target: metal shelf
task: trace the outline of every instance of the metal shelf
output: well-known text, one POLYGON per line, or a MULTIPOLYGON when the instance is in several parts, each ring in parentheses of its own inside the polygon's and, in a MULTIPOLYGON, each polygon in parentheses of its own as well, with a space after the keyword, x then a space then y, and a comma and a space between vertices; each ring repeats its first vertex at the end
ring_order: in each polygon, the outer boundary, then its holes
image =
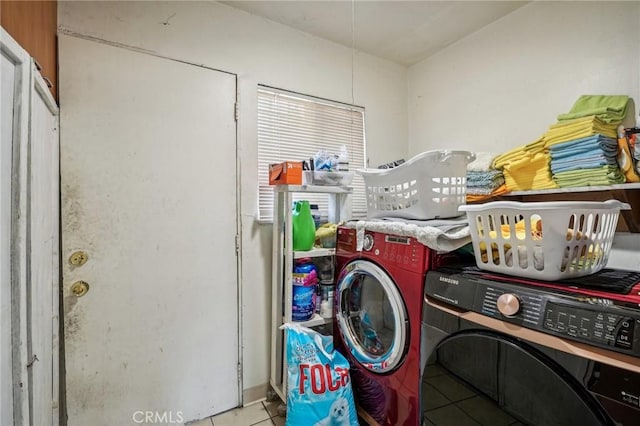
MULTIPOLYGON (((333 317, 325 318, 316 313, 315 313, 312 318, 306 321, 295 321, 291 324, 297 324, 301 326, 309 328, 318 326, 322 325, 331 324, 333 321, 333 317)), ((285 322, 283 318, 283 323, 285 322)))
POLYGON ((335 255, 335 248, 313 248, 312 250, 306 251, 293 251, 293 258, 296 259, 307 258, 311 258, 335 255))
MULTIPOLYGON (((274 201, 272 279, 272 308, 270 385, 282 400, 286 403, 287 387, 287 364, 284 352, 286 341, 286 330, 281 330, 280 326, 284 323, 292 323, 292 277, 294 260, 307 257, 315 258, 327 256, 335 256, 336 248, 317 248, 307 251, 294 251, 286 248, 292 248, 292 206, 294 193, 322 193, 327 194, 329 207, 328 216, 329 222, 336 223, 350 219, 351 215, 351 198, 352 188, 348 187, 311 185, 279 185, 274 187, 274 201)), ((332 323, 334 318, 324 318, 316 313, 310 320, 296 323, 306 327, 315 327, 332 323)))
POLYGON ((276 192, 299 192, 316 193, 339 194, 352 194, 352 188, 350 187, 339 186, 319 185, 278 185, 274 187, 276 192))

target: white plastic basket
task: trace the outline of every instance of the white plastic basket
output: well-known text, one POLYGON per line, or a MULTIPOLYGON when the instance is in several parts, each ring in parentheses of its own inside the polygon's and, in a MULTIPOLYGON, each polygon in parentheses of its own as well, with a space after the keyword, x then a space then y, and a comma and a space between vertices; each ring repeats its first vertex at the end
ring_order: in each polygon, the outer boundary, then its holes
POLYGON ((375 169, 356 170, 363 176, 366 190, 368 218, 392 217, 421 220, 455 217, 459 215, 458 207, 466 202, 466 165, 476 157, 473 153, 466 151, 435 150, 421 153, 395 168, 379 170, 375 169))
POLYGON ((610 200, 602 202, 519 202, 501 201, 475 205, 460 206, 459 210, 467 213, 475 257, 477 266, 482 269, 512 275, 549 281, 584 276, 594 273, 606 266, 619 215, 621 209, 630 210, 630 205, 616 200, 610 200))

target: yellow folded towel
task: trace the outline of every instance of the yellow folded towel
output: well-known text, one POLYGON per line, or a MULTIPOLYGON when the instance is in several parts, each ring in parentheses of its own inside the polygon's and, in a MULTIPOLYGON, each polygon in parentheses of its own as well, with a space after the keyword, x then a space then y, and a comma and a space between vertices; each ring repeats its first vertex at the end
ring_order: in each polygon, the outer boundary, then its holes
POLYGON ((511 191, 519 191, 542 189, 550 189, 558 187, 552 178, 549 166, 550 159, 548 154, 543 152, 539 152, 535 154, 529 154, 518 160, 510 162, 504 166, 503 171, 507 188, 511 191))
POLYGON ((547 149, 556 144, 594 135, 599 134, 609 137, 616 138, 617 136, 616 125, 606 123, 595 116, 590 116, 573 120, 560 122, 550 126, 548 130, 543 137, 544 143, 544 147, 547 149))
POLYGON ((538 153, 542 153, 544 149, 544 141, 542 137, 533 142, 513 149, 496 157, 493 161, 492 166, 496 169, 503 169, 505 166, 514 162, 518 162, 527 161, 532 156, 538 153))

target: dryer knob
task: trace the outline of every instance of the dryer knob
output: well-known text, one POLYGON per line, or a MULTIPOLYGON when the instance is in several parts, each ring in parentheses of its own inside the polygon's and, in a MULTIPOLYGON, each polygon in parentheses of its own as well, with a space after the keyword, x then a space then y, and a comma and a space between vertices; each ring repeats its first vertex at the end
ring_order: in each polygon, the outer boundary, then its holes
POLYGON ((505 293, 500 296, 497 300, 497 308, 501 314, 507 317, 513 317, 520 311, 521 307, 521 303, 519 298, 515 294, 509 293, 505 293))
POLYGON ((365 234, 363 244, 363 249, 366 251, 370 251, 373 247, 374 243, 374 239, 372 235, 370 234, 365 234))

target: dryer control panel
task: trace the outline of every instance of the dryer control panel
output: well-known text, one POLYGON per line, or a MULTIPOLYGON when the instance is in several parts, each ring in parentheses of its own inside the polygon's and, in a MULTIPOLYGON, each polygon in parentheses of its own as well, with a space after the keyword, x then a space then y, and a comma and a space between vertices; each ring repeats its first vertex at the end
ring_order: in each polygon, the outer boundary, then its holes
POLYGON ((591 310, 548 300, 545 307, 543 325, 545 329, 557 334, 569 337, 585 339, 607 347, 614 346, 618 348, 630 350, 631 352, 640 353, 638 350, 634 351, 634 339, 637 343, 636 332, 636 323, 640 324, 640 320, 622 313, 614 313, 606 311, 591 310))
POLYGON ((497 282, 463 274, 454 274, 438 271, 429 271, 426 276, 425 295, 441 302, 508 322, 549 334, 581 342, 634 356, 640 357, 640 309, 629 304, 618 302, 608 299, 548 290, 542 290, 522 285, 497 282))

